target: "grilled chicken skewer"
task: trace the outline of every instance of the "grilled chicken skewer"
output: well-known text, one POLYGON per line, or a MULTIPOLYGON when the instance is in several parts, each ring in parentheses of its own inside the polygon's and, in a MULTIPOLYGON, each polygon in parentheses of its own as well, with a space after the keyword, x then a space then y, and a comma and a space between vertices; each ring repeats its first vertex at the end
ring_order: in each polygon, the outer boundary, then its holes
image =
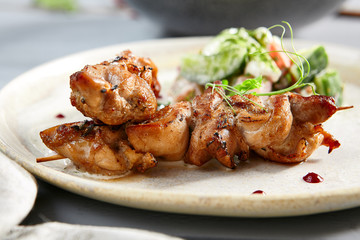
MULTIPOLYGON (((185 154, 184 162, 200 166, 214 158, 227 167, 233 168, 237 165, 233 156, 238 156, 240 160, 247 160, 250 149, 263 157, 270 160, 283 163, 294 163, 304 161, 321 145, 329 147, 329 152, 339 147, 340 143, 322 128, 321 124, 342 108, 336 108, 333 98, 322 96, 303 97, 297 94, 290 93, 270 97, 263 103, 260 98, 248 94, 246 98, 239 96, 234 96, 230 99, 232 108, 227 104, 218 92, 209 88, 203 94, 196 97, 191 106, 190 102, 180 102, 166 107, 157 112, 152 118, 139 124, 128 124, 120 126, 99 125, 88 121, 61 125, 43 131, 40 135, 46 145, 59 154, 55 159, 63 156, 71 159, 79 168, 92 173, 99 173, 108 175, 122 174, 134 168, 141 172, 156 165, 155 157, 174 161, 183 159, 185 154), (192 131, 189 137, 189 126, 192 131)), ((53 159, 41 158, 39 162, 53 159)))
POLYGON ((75 165, 81 170, 91 173, 107 175, 122 175, 132 170, 136 170, 142 172, 157 165, 157 161, 151 153, 138 153, 130 147, 123 127, 119 126, 98 125, 91 121, 84 121, 60 125, 45 130, 40 133, 42 139, 46 146, 63 156, 72 160, 75 165))
POLYGON ((109 175, 120 175, 132 170, 142 172, 157 165, 156 158, 173 161, 184 159, 186 163, 200 166, 214 158, 228 168, 236 167, 235 155, 241 160, 248 159, 250 150, 269 160, 284 163, 291 163, 304 161, 321 145, 329 147, 329 153, 340 146, 339 142, 322 128, 321 124, 338 111, 346 108, 337 108, 333 98, 319 95, 305 97, 292 93, 272 96, 266 99, 251 95, 236 95, 226 100, 223 98, 224 90, 209 88, 202 94, 195 97, 192 102, 180 102, 157 111, 157 97, 159 97, 160 85, 157 79, 157 68, 151 59, 136 57, 129 51, 124 51, 112 61, 107 61, 94 65, 89 65, 70 76, 71 104, 86 116, 94 120, 60 125, 42 131, 40 135, 44 143, 59 154, 51 157, 39 158, 38 162, 67 158, 71 159, 78 168, 88 172, 109 175))
MULTIPOLYGON (((156 165, 155 157, 174 161, 183 159, 185 154, 184 162, 200 166, 214 158, 227 167, 233 168, 237 165, 233 156, 238 156, 240 160, 247 160, 250 149, 263 157, 270 160, 283 163, 293 163, 300 162, 308 158, 319 146, 324 145, 329 147, 329 152, 339 147, 340 143, 322 128, 321 124, 342 108, 337 108, 332 98, 323 96, 303 97, 297 94, 290 93, 270 97, 263 103, 261 99, 253 95, 242 96, 234 96, 230 99, 232 108, 227 104, 218 92, 209 88, 203 94, 196 97, 191 106, 190 102, 180 102, 166 107, 157 112, 152 118, 139 124, 129 124, 121 126, 115 126, 97 125, 93 122, 74 123, 57 126, 41 132, 41 137, 47 146, 62 156, 70 158, 80 168, 92 173, 113 174, 121 174, 132 169, 136 169, 141 172, 156 165), (189 125, 192 131, 189 137, 189 125)), ((45 158, 38 161, 52 160, 45 158)))

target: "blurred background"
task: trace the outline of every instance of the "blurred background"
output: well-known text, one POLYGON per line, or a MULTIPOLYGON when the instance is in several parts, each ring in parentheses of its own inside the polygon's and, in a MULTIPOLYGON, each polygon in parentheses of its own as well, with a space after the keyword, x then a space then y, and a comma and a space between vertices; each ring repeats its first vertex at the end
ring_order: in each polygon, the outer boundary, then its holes
POLYGON ((0 0, 0 87, 18 75, 40 64, 53 59, 83 50, 131 41, 179 36, 204 35, 212 35, 216 34, 225 27, 245 27, 252 28, 260 26, 270 26, 284 20, 289 21, 294 28, 295 37, 305 39, 343 44, 359 47, 360 31, 360 0, 314 0, 310 1, 304 0, 202 0, 127 0, 0 0))

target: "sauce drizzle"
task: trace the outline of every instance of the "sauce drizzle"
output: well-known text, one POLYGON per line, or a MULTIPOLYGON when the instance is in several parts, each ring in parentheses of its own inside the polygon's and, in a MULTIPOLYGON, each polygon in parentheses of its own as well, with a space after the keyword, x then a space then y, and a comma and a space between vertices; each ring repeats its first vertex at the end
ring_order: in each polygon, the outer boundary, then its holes
POLYGON ((56 115, 56 118, 61 119, 65 118, 66 117, 62 114, 60 113, 56 115))
POLYGON ((305 182, 312 183, 318 183, 323 182, 324 179, 319 175, 318 174, 313 172, 309 172, 308 174, 303 177, 303 179, 305 182))
POLYGON ((266 193, 262 190, 257 190, 252 193, 253 194, 257 194, 266 195, 266 193))

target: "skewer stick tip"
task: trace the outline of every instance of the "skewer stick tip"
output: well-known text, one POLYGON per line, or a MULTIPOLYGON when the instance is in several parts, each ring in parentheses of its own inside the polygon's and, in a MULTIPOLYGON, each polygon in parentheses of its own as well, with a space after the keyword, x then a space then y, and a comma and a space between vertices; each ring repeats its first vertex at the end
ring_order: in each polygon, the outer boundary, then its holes
POLYGON ((56 155, 45 157, 41 157, 36 159, 37 164, 38 163, 51 161, 63 159, 66 157, 63 156, 58 154, 56 155))
POLYGON ((345 110, 353 108, 353 106, 344 106, 342 107, 338 107, 337 106, 336 111, 345 110))

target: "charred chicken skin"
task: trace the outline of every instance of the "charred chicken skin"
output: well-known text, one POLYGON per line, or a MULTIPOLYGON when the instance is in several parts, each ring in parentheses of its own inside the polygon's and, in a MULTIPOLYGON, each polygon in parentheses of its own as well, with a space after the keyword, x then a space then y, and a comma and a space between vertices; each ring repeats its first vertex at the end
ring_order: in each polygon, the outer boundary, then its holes
POLYGON ((160 90, 160 86, 157 79, 157 68, 150 59, 134 57, 130 51, 125 51, 111 62, 106 61, 96 65, 87 65, 81 70, 71 75, 70 80, 70 86, 72 91, 70 96, 71 104, 86 116, 109 125, 119 125, 128 121, 138 122, 146 120, 151 117, 151 115, 155 113, 157 106, 156 96, 158 96, 160 90))
POLYGON ((183 158, 188 147, 189 137, 189 126, 191 114, 191 104, 188 102, 180 102, 173 105, 169 105, 155 113, 152 118, 144 122, 137 124, 132 124, 126 127, 126 133, 131 144, 138 152, 151 152, 155 157, 159 157, 165 160, 174 161, 180 160, 183 158))
POLYGON ((199 166, 200 166, 212 159, 215 158, 223 165, 230 168, 234 168, 236 165, 234 158, 235 154, 241 159, 248 159, 249 148, 235 125, 235 121, 234 116, 231 110, 219 93, 210 88, 209 88, 201 95, 194 98, 192 105, 193 109, 192 124, 192 133, 189 145, 189 149, 186 155, 185 162, 199 166))
POLYGON ((307 97, 292 93, 286 94, 273 96, 267 99, 265 106, 268 112, 264 111, 261 118, 261 113, 254 115, 252 109, 257 109, 255 113, 261 112, 257 106, 247 106, 255 104, 250 103, 242 105, 235 101, 235 108, 237 112, 238 125, 242 130, 244 136, 251 149, 264 158, 274 161, 284 163, 295 163, 303 161, 309 157, 319 146, 324 145, 329 147, 330 152, 341 144, 322 128, 321 124, 333 115, 338 109, 335 104, 334 99, 330 97, 316 95, 307 97), (250 134, 248 133, 249 129, 245 123, 253 121, 257 123, 250 126, 250 134), (239 111, 238 105, 242 106, 241 110, 247 107, 247 111, 239 111), (240 122, 245 114, 247 120, 240 122), (253 114, 249 118, 248 114, 253 114))
POLYGON ((293 119, 293 117, 290 108, 290 103, 288 97, 285 95, 277 95, 269 97, 263 104, 261 99, 253 95, 247 95, 244 97, 236 95, 231 98, 231 103, 235 113, 236 125, 247 143, 251 149, 256 149, 271 145, 281 144, 288 135, 290 131, 293 119))
POLYGON ((91 121, 86 121, 82 122, 78 122, 65 124, 53 127, 45 130, 40 133, 42 139, 46 146, 63 156, 72 160, 75 165, 81 170, 91 173, 107 175, 120 175, 126 173, 131 170, 135 170, 142 172, 157 165, 157 161, 151 153, 139 153, 132 149, 126 139, 126 135, 123 127, 116 126, 98 125, 91 121))

